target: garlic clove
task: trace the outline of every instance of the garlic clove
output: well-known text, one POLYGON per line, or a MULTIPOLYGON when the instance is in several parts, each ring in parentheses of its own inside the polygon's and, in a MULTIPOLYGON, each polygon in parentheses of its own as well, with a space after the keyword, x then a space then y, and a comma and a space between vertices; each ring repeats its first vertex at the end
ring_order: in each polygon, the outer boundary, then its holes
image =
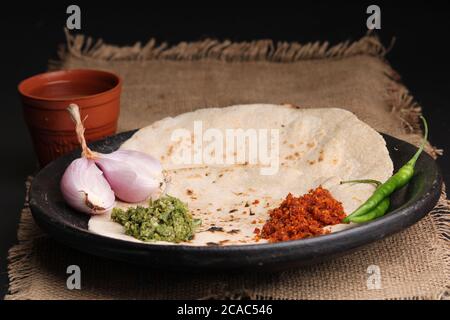
POLYGON ((115 198, 114 193, 107 181, 93 160, 90 160, 83 157, 75 160, 68 166, 61 180, 60 186, 62 194, 65 200, 70 206, 79 211, 90 214, 102 214, 111 211, 115 203, 115 198))

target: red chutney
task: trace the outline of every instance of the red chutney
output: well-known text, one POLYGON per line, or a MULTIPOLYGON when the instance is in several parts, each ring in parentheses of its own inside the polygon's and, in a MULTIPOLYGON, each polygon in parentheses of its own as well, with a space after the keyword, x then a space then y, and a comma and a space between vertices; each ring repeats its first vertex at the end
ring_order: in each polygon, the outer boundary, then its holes
POLYGON ((270 216, 269 220, 265 223, 261 230, 255 229, 257 237, 269 240, 269 242, 275 242, 307 238, 328 233, 330 233, 322 227, 341 223, 342 219, 346 217, 342 204, 332 197, 331 193, 326 189, 319 187, 300 197, 294 197, 290 192, 279 208, 274 209, 269 212, 270 216))

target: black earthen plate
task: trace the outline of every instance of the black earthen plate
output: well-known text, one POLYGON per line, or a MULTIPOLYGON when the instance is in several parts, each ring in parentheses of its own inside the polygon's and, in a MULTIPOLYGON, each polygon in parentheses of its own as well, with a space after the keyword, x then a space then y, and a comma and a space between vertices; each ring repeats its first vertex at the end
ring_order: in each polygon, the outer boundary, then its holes
MULTIPOLYGON (((276 271, 316 263, 356 250, 366 245, 405 229, 423 218, 436 204, 441 193, 442 177, 435 161, 427 154, 423 153, 416 164, 416 173, 408 185, 394 194, 391 199, 391 208, 388 214, 372 222, 347 230, 313 238, 270 244, 261 244, 217 247, 211 246, 200 247, 177 245, 160 245, 137 243, 114 239, 91 233, 87 230, 89 217, 68 207, 63 200, 59 186, 60 179, 66 167, 80 154, 79 150, 72 154, 59 158, 41 170, 33 180, 30 195, 30 205, 33 216, 39 226, 57 240, 71 247, 91 254, 132 263, 146 265, 152 268, 190 271, 227 270, 276 271)), ((383 135, 385 139, 396 170, 408 161, 417 149, 412 145, 387 135, 383 135)), ((135 132, 133 131, 119 134, 92 144, 92 149, 105 153, 114 151, 135 132)))

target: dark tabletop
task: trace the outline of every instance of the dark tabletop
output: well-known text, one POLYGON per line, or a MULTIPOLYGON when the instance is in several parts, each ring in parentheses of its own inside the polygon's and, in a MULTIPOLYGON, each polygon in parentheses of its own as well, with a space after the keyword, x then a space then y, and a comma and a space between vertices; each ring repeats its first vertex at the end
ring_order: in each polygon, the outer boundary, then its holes
MULTIPOLYGON (((124 45, 154 37, 174 43, 184 40, 196 40, 207 37, 240 41, 262 38, 278 40, 306 42, 317 40, 328 40, 333 43, 349 39, 357 39, 366 33, 366 9, 372 2, 363 1, 342 3, 321 1, 303 1, 296 7, 281 5, 274 7, 246 7, 236 4, 220 8, 206 7, 177 7, 173 5, 165 8, 147 7, 141 2, 124 2, 120 5, 110 2, 94 4, 77 1, 82 11, 82 32, 95 37, 102 37, 108 42, 124 45)), ((63 27, 67 18, 66 9, 70 3, 62 1, 44 4, 9 5, 3 9, 0 24, 2 46, 0 52, 1 56, 0 99, 2 161, 0 186, 2 211, 0 215, 0 298, 7 292, 6 252, 16 241, 17 224, 24 197, 24 181, 26 176, 38 169, 28 133, 22 120, 21 108, 16 89, 18 82, 26 77, 46 70, 48 58, 56 58, 57 45, 64 42, 63 27)), ((382 29, 379 33, 386 44, 395 36, 397 40, 393 51, 388 55, 388 59, 403 78, 404 82, 422 106, 431 129, 430 140, 437 147, 450 150, 448 119, 450 115, 450 68, 447 40, 450 29, 450 7, 443 1, 431 1, 399 3, 395 6, 391 3, 378 2, 382 13, 382 29)), ((445 154, 438 161, 448 185, 450 181, 449 156, 445 154)))

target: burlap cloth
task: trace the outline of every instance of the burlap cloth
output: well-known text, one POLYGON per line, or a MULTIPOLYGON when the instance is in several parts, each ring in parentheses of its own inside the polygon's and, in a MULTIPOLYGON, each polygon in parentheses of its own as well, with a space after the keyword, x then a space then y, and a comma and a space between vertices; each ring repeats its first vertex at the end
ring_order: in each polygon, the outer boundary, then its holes
MULTIPOLYGON (((384 58, 386 51, 375 36, 367 36, 358 41, 330 46, 326 43, 312 43, 303 45, 296 43, 273 43, 267 40, 244 43, 221 42, 209 40, 193 43, 181 43, 173 47, 163 44, 158 47, 152 39, 146 46, 117 47, 93 41, 80 35, 75 37, 68 35, 68 46, 61 53, 61 61, 52 63, 50 68, 95 68, 115 71, 123 77, 124 82, 120 121, 120 131, 141 127, 168 115, 174 115, 198 108, 249 103, 291 103, 305 107, 342 107, 348 109, 376 129, 417 144, 419 129, 417 119, 420 109, 384 58)), ((444 194, 438 205, 429 215, 409 229, 366 247, 358 252, 321 264, 280 273, 268 274, 179 274, 151 271, 144 268, 102 259, 78 252, 58 244, 36 228, 26 204, 23 211, 18 235, 20 243, 10 250, 9 261, 10 292, 6 299, 168 299, 227 298, 320 299, 438 299, 448 297, 450 273, 449 256, 449 204, 444 194), (66 290, 66 267, 73 264, 79 265, 82 271, 82 290, 66 290), (369 291, 367 284, 369 264, 379 266, 381 273, 381 289, 369 291)), ((429 152, 436 154, 436 149, 429 148, 429 152)))

